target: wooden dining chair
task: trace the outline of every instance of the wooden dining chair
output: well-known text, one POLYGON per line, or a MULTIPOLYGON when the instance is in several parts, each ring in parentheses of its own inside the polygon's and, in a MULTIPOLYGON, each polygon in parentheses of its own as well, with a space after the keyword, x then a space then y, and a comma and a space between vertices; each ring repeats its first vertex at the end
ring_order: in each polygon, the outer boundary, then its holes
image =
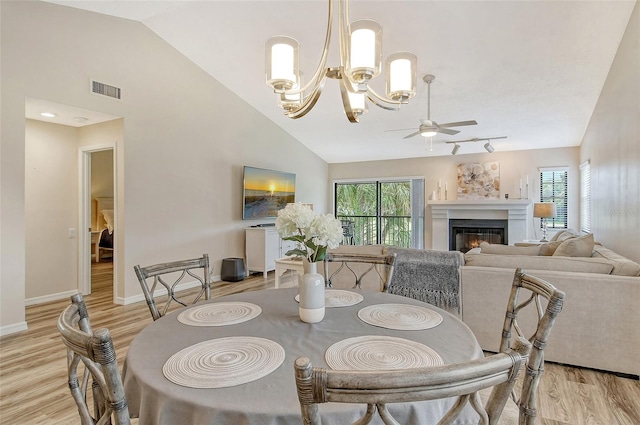
POLYGON ((461 293, 461 268, 464 264, 464 255, 458 251, 445 251, 418 249, 389 246, 387 252, 397 254, 393 278, 389 283, 389 293, 403 296, 431 304, 460 317, 462 304, 461 293))
POLYGON ((333 287, 337 279, 349 281, 349 285, 353 282, 352 288, 362 288, 363 279, 367 276, 377 276, 379 280, 380 291, 387 292, 389 283, 393 275, 396 258, 396 254, 368 254, 346 253, 327 253, 324 261, 325 283, 325 287, 333 287), (339 263, 338 268, 332 271, 330 269, 330 263, 339 263))
POLYGON ((350 371, 313 368, 309 359, 305 357, 297 358, 294 365, 297 390, 301 407, 302 421, 305 425, 321 425, 319 404, 328 402, 366 404, 367 408, 365 414, 351 425, 367 425, 378 415, 386 425, 400 425, 387 408, 387 404, 435 400, 456 397, 456 401, 437 424, 451 424, 469 403, 480 416, 482 424, 496 424, 525 361, 523 354, 529 350, 526 344, 519 347, 517 352, 512 350, 487 357, 462 363, 435 367, 394 370, 368 371, 350 371), (486 405, 482 404, 478 392, 486 388, 493 388, 486 405))
POLYGON ((204 294, 205 300, 209 300, 210 296, 211 280, 208 253, 199 258, 162 263, 144 267, 138 265, 134 266, 135 273, 139 281, 149 309, 154 321, 165 315, 173 301, 183 306, 187 306, 187 301, 176 296, 176 287, 183 279, 187 275, 197 280, 200 284, 201 289, 199 293, 190 303, 193 304, 200 300, 204 294), (160 310, 156 305, 155 298, 159 293, 167 297, 163 307, 160 310), (202 268, 202 276, 195 274, 194 271, 202 268))
POLYGON ((103 328, 92 331, 85 303, 81 294, 77 294, 71 297, 71 303, 60 315, 58 321, 58 329, 67 348, 68 385, 72 396, 77 405, 82 425, 106 424, 123 425, 131 424, 121 376, 118 367, 115 351, 109 331, 103 328))
POLYGON ((563 307, 565 294, 550 283, 526 273, 523 269, 517 268, 515 273, 503 327, 500 351, 505 352, 511 348, 515 340, 526 339, 531 342, 531 347, 519 397, 514 390, 513 398, 519 408, 519 425, 535 425, 537 410, 537 392, 539 382, 544 370, 544 350, 546 346, 553 326, 563 307), (524 329, 532 329, 530 336, 524 329), (546 302, 546 309, 543 305, 543 298, 546 302), (525 301, 518 301, 524 298, 520 295, 524 295, 525 301), (522 325, 517 319, 522 318, 522 325), (533 310, 526 313, 522 312, 527 310, 533 310))

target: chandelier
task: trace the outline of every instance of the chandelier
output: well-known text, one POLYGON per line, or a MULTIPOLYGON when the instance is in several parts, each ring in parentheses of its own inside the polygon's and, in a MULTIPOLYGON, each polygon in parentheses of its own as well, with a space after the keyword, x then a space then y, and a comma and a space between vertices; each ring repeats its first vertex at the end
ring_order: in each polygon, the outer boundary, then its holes
POLYGON ((382 28, 380 24, 370 19, 363 19, 349 22, 349 0, 337 0, 339 9, 339 30, 340 66, 326 68, 332 27, 334 7, 334 0, 328 0, 328 20, 324 47, 320 62, 314 74, 307 83, 303 84, 298 57, 299 44, 295 39, 285 36, 275 36, 266 41, 266 83, 279 97, 278 103, 288 117, 295 119, 305 116, 315 105, 324 87, 327 77, 339 81, 344 111, 351 123, 359 122, 359 116, 368 111, 367 99, 375 105, 387 110, 397 110, 416 94, 416 55, 406 52, 400 52, 389 56, 386 62, 386 96, 378 95, 368 83, 381 74, 382 55, 381 50, 382 28))

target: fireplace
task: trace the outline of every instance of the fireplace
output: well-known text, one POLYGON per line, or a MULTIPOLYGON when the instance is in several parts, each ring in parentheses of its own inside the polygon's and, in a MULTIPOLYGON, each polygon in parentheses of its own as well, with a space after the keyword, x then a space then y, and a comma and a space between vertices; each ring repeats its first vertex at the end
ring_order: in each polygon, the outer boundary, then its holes
POLYGON ((486 242, 494 244, 507 244, 508 238, 508 220, 494 219, 449 219, 449 250, 454 251, 460 251, 464 253, 474 248, 479 247, 481 242, 486 242))
POLYGON ((431 227, 432 249, 445 251, 451 249, 450 234, 450 220, 503 220, 508 223, 503 236, 503 243, 512 245, 517 242, 529 239, 528 230, 533 228, 532 221, 531 200, 512 199, 502 200, 459 200, 429 201, 428 205, 431 211, 431 227))

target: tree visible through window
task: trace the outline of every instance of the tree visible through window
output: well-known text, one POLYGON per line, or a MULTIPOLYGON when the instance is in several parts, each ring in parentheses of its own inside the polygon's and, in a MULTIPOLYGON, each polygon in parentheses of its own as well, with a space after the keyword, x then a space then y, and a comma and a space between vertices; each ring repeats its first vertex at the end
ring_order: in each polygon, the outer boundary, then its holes
POLYGON ((568 171, 564 168, 556 168, 552 169, 540 169, 540 202, 553 202, 556 206, 557 214, 555 218, 551 218, 547 220, 547 228, 567 228, 567 187, 568 171))
MULTIPOLYGON (((356 245, 385 244, 406 247, 423 247, 422 238, 423 227, 418 221, 424 217, 420 214, 412 211, 420 211, 423 206, 423 200, 417 203, 412 194, 412 181, 382 181, 355 183, 335 183, 335 216, 343 222, 343 228, 350 232, 345 241, 356 245), (417 238, 415 232, 421 233, 417 238)), ((422 185, 415 193, 423 194, 424 190, 422 185)))

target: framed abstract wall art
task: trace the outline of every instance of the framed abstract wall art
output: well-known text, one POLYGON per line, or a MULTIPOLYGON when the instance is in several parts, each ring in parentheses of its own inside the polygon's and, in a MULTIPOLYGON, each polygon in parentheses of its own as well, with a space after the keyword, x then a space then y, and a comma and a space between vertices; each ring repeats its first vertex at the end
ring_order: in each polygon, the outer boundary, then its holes
POLYGON ((474 163, 458 164, 457 195, 458 199, 483 199, 494 198, 498 199, 500 196, 500 171, 499 162, 487 162, 483 163, 474 163))

